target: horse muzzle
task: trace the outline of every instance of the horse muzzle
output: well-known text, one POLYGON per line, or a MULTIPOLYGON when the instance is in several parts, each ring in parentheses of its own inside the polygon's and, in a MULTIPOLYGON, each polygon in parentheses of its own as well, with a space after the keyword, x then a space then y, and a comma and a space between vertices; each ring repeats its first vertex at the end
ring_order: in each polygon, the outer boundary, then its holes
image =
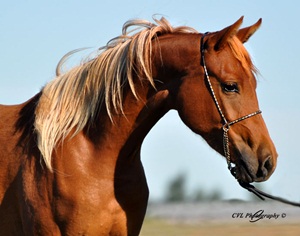
POLYGON ((249 150, 245 151, 245 150, 238 154, 236 160, 234 161, 235 165, 234 169, 232 171, 238 181, 246 183, 267 181, 274 171, 276 167, 277 159, 277 154, 271 154, 271 152, 265 151, 261 151, 256 154, 249 150))

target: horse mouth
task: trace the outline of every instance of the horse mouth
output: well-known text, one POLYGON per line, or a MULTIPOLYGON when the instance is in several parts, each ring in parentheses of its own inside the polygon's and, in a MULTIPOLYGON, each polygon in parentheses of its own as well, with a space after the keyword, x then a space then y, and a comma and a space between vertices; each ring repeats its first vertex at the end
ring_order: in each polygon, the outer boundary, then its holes
POLYGON ((255 178, 252 173, 249 169, 248 165, 243 161, 240 161, 236 166, 236 177, 238 181, 246 183, 251 183, 255 181, 255 178))
POLYGON ((235 176, 236 178, 239 182, 250 183, 254 182, 256 179, 256 177, 254 169, 247 159, 247 155, 244 155, 237 150, 236 151, 237 157, 238 157, 235 164, 235 176))

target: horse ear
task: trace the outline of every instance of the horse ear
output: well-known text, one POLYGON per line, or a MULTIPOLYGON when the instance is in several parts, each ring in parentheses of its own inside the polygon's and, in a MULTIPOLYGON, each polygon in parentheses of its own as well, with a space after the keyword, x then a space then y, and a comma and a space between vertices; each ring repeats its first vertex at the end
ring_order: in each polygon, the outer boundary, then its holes
POLYGON ((243 16, 233 24, 216 33, 214 37, 216 43, 215 44, 214 48, 216 51, 222 49, 227 41, 227 40, 231 38, 235 35, 237 34, 239 28, 243 21, 243 16))
POLYGON ((240 40, 243 43, 247 42, 249 38, 253 35, 260 26, 262 22, 262 21, 261 17, 256 23, 251 26, 244 28, 239 30, 236 35, 240 40))

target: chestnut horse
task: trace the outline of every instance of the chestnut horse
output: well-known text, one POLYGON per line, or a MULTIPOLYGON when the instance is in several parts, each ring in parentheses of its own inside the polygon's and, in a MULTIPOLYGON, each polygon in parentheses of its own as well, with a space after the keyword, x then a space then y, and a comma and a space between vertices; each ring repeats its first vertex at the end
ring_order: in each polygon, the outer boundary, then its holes
MULTIPOLYGON (((249 55, 243 45, 260 25, 261 20, 249 27, 238 30, 243 18, 220 31, 208 34, 202 39, 202 34, 189 27, 173 27, 163 18, 152 23, 142 20, 135 20, 125 23, 122 35, 112 40, 93 57, 65 73, 60 72, 60 68, 65 58, 59 63, 56 78, 45 86, 41 92, 23 104, 10 106, 0 105, 0 235, 138 235, 142 225, 147 205, 148 189, 144 172, 140 157, 141 145, 146 135, 159 119, 171 109, 176 109, 183 122, 193 131, 203 137, 211 147, 223 155, 223 122, 212 95, 213 90, 219 106, 228 122, 258 110, 255 70, 249 55), (205 53, 206 73, 201 59, 205 53), (210 86, 206 80, 207 74, 210 78, 210 86), (200 50, 201 37, 203 42, 200 50)), ((276 165, 277 154, 261 114, 257 114, 249 119, 244 119, 232 126, 228 133, 231 162, 235 164, 236 178, 245 183, 267 180, 274 170, 276 165)))

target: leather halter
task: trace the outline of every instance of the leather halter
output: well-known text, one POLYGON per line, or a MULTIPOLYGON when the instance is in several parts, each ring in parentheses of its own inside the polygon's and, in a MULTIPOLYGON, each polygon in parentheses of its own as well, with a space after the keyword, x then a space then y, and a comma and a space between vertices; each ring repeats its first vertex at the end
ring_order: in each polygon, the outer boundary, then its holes
POLYGON ((256 188, 249 183, 242 182, 242 181, 237 179, 236 173, 236 169, 235 165, 231 161, 229 143, 229 139, 228 132, 231 126, 239 122, 257 115, 262 113, 262 111, 258 110, 254 112, 229 122, 227 120, 220 106, 212 86, 207 69, 205 61, 204 37, 209 33, 202 34, 200 47, 201 53, 201 64, 203 67, 206 80, 209 86, 210 92, 220 115, 223 121, 223 127, 222 125, 223 133, 223 144, 224 154, 227 161, 228 168, 231 173, 241 186, 254 194, 262 200, 266 200, 264 197, 278 201, 287 204, 300 207, 300 203, 289 201, 280 197, 273 196, 262 191, 256 188))

